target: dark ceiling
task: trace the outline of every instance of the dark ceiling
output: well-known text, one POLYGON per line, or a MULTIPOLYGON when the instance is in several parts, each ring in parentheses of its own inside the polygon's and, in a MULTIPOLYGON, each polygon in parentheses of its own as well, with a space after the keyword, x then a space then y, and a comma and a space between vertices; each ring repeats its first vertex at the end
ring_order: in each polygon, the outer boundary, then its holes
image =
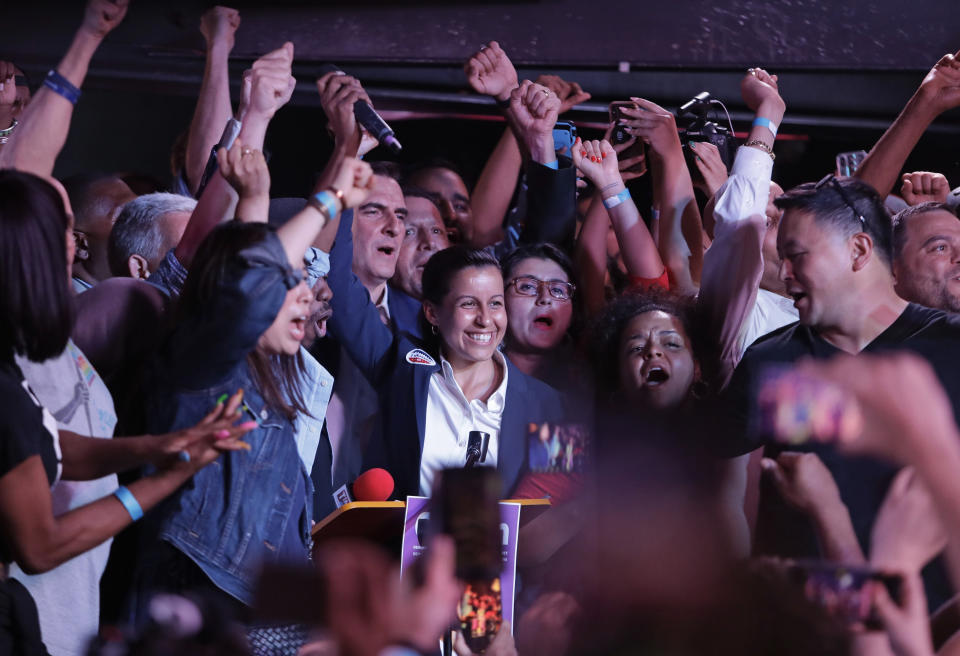
MULTIPOLYGON (((231 62, 233 85, 254 58, 290 39, 296 46, 295 74, 300 82, 292 105, 307 109, 319 105, 313 81, 322 63, 333 62, 362 80, 379 108, 393 121, 427 116, 472 117, 496 114, 488 100, 468 92, 461 66, 467 56, 490 38, 499 40, 526 78, 550 71, 580 82, 595 98, 571 114, 578 123, 602 123, 608 101, 639 94, 672 108, 706 88, 729 105, 735 121, 746 116, 739 104, 738 84, 745 68, 759 64, 780 75, 781 89, 790 109, 782 131, 812 137, 865 133, 861 141, 867 148, 903 105, 931 65, 945 53, 960 49, 960 17, 955 0, 848 2, 829 0, 677 0, 657 3, 641 0, 520 0, 512 2, 427 2, 347 0, 310 2, 285 0, 280 2, 233 2, 243 16, 231 62)), ((197 92, 203 69, 202 40, 196 26, 207 3, 174 0, 159 2, 133 0, 124 23, 111 34, 95 58, 85 88, 88 94, 126 94, 123 99, 147 116, 159 97, 188 108, 197 92)), ((61 56, 82 14, 81 1, 59 4, 42 2, 21 1, 3 8, 0 58, 14 59, 36 81, 61 56)), ((959 109, 942 118, 931 131, 935 135, 960 135, 959 109)))

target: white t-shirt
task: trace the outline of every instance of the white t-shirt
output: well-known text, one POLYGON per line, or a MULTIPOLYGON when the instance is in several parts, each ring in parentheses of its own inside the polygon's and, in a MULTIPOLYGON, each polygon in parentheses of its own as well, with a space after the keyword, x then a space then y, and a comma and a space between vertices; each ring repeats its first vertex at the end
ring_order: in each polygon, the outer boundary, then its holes
MULTIPOLYGON (((37 606, 43 642, 52 656, 85 656, 88 642, 99 630, 100 579, 105 568, 112 540, 107 541, 43 574, 27 575, 13 563, 10 568, 10 576, 21 582, 29 591, 37 606)), ((71 340, 63 353, 42 363, 35 363, 18 356, 16 360, 32 390, 45 408, 49 409, 59 428, 85 436, 111 438, 117 419, 109 390, 85 356, 71 340)), ((57 516, 111 494, 118 487, 115 474, 92 481, 57 481, 51 489, 53 515, 57 516)))

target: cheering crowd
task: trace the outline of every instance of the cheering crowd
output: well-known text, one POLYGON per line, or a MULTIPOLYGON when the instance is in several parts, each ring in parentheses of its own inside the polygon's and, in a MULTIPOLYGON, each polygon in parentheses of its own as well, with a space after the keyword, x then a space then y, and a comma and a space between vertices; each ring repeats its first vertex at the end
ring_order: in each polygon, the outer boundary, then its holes
MULTIPOLYGON (((435 537, 420 581, 400 580, 389 555, 370 543, 350 542, 313 548, 312 528, 336 509, 335 491, 374 467, 390 472, 395 500, 435 492, 441 470, 463 466, 471 430, 491 435, 484 465, 498 469, 502 499, 549 497, 554 505, 521 535, 539 548, 519 553, 516 625, 503 624, 486 654, 960 654, 960 367, 949 354, 960 347, 960 196, 941 173, 902 170, 912 150, 935 118, 960 105, 960 54, 941 58, 852 176, 833 174, 785 191, 773 180, 778 130, 788 109, 778 89, 791 82, 754 67, 741 79, 742 102, 755 116, 730 163, 710 141, 682 141, 674 114, 649 99, 630 97, 606 131, 558 144, 554 129, 565 113, 591 97, 577 83, 549 75, 522 81, 504 49, 493 40, 465 59, 466 84, 495 102, 507 125, 472 186, 448 161, 397 162, 356 119, 355 102, 373 103, 358 79, 334 70, 315 80, 334 150, 302 198, 273 198, 264 144, 271 119, 293 96, 294 45, 280 43, 243 74, 241 98, 231 100, 228 60, 241 16, 218 6, 201 18, 207 61, 193 119, 173 150, 171 184, 149 192, 119 174, 87 172, 59 180, 52 177, 91 58, 128 11, 127 0, 91 0, 64 59, 31 89, 15 62, 0 61, 0 561, 0 654, 435 654, 463 593, 450 538, 435 537), (279 564, 311 568, 324 583, 289 593, 321 600, 315 621, 263 622, 255 609, 261 568, 279 564), (853 572, 868 572, 869 582, 836 602, 853 572), (229 147, 214 148, 228 123, 240 131, 229 147)), ((460 635, 455 652, 472 653, 460 635)))

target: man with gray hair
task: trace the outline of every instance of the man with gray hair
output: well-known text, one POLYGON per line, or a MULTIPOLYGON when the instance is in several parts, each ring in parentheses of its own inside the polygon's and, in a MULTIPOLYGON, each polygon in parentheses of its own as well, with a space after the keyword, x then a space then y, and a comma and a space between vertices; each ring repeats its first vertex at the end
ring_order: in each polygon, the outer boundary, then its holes
POLYGON ((111 231, 108 244, 108 256, 111 273, 116 276, 146 279, 155 271, 169 251, 177 246, 198 201, 188 197, 169 193, 153 193, 137 197, 124 206, 111 231))

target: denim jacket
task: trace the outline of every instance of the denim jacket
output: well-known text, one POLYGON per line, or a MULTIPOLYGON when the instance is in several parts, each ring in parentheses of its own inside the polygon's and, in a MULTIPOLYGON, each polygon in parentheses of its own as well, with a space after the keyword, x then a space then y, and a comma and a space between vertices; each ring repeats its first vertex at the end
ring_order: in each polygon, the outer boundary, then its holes
MULTIPOLYGON (((153 385, 147 403, 149 429, 154 432, 174 431, 191 426, 208 413, 220 397, 244 389, 244 419, 255 419, 260 426, 243 437, 252 450, 225 453, 198 473, 148 517, 148 538, 162 538, 194 561, 217 586, 246 604, 251 604, 257 575, 263 564, 276 561, 290 522, 296 522, 303 545, 303 563, 309 561, 312 483, 298 452, 293 421, 269 409, 254 383, 246 358, 277 315, 288 290, 298 283, 277 236, 271 233, 266 240, 237 254, 212 303, 198 316, 183 316, 173 334, 156 356, 152 370, 153 385), (299 476, 306 491, 305 498, 293 498, 299 476)), ((144 554, 144 563, 150 562, 150 553, 144 554)))

